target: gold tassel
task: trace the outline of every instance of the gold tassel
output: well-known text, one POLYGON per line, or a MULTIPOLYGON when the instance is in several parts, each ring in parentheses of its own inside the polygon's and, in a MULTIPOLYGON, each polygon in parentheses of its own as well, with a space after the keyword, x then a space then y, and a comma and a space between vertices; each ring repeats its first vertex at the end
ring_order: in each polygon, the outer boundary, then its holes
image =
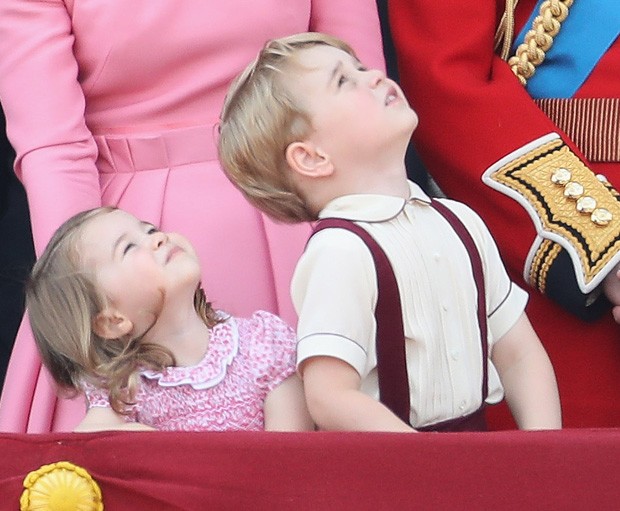
POLYGON ((506 0, 506 6, 501 18, 495 34, 495 44, 494 46, 496 53, 501 45, 500 57, 504 60, 508 60, 514 34, 514 12, 518 4, 518 0, 506 0))

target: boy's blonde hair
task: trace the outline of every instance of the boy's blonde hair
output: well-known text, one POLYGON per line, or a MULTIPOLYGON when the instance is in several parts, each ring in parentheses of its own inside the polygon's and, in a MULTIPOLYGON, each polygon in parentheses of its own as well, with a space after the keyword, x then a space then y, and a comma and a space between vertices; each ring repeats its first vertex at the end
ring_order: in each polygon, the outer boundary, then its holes
MULTIPOLYGON (((84 269, 79 253, 80 239, 84 227, 93 219, 116 210, 112 207, 102 207, 80 213, 69 219, 57 230, 33 268, 26 286, 26 303, 29 319, 42 360, 56 382, 61 388, 74 394, 87 382, 108 390, 111 407, 119 413, 127 413, 127 406, 131 404, 139 382, 139 370, 145 368, 161 371, 166 367, 174 364, 174 358, 169 351, 157 345, 143 342, 138 338, 105 339, 93 332, 93 323, 98 313, 104 310, 108 302, 106 297, 98 288, 93 274, 84 269)), ((218 322, 219 318, 206 299, 203 291, 199 286, 194 297, 194 303, 203 320, 210 326, 218 322)))
POLYGON ((237 186, 251 203, 275 219, 287 222, 311 221, 316 219, 316 212, 311 211, 293 185, 285 153, 289 144, 306 139, 313 129, 309 115, 303 109, 301 100, 293 95, 287 84, 287 71, 299 63, 295 57, 300 50, 320 45, 332 46, 356 57, 351 47, 339 39, 320 33, 307 32, 269 41, 263 48, 255 60, 234 80, 225 99, 220 122, 219 156, 223 167, 230 180, 237 186))

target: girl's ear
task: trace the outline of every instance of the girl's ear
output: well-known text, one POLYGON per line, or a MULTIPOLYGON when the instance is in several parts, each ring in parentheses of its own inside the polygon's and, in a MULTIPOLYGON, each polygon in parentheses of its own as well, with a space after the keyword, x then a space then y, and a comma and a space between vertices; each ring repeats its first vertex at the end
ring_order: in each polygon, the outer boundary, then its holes
POLYGON ((130 333, 133 328, 133 324, 128 318, 117 311, 110 309, 106 309, 95 316, 92 326, 94 332, 99 336, 105 339, 118 339, 130 333))
POLYGON ((334 170, 333 164, 328 154, 311 142, 294 142, 288 145, 285 152, 288 165, 295 172, 304 176, 311 177, 325 177, 333 174, 334 170))

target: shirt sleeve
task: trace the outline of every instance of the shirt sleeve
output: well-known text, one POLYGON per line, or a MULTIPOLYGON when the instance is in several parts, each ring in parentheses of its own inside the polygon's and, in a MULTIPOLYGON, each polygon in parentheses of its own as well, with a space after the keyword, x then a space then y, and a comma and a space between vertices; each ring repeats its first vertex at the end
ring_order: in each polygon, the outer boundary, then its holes
POLYGON ((525 310, 528 299, 528 293, 512 281, 507 272, 496 244, 491 234, 483 221, 475 212, 465 205, 454 201, 444 200, 457 215, 465 222, 470 233, 473 237, 478 248, 482 261, 484 273, 488 322, 491 333, 491 342, 498 340, 513 326, 525 310))
MULTIPOLYGON (((98 387, 87 381, 83 381, 81 385, 87 400, 87 409, 96 408, 111 408, 108 391, 100 387, 98 387)), ((125 422, 138 422, 138 415, 136 407, 133 406, 129 408, 129 413, 122 416, 125 422)), ((140 389, 135 399, 139 402, 142 389, 140 389)))
POLYGON ((347 362, 363 377, 372 369, 368 364, 368 351, 374 345, 376 330, 374 314, 377 297, 377 286, 374 266, 370 252, 363 242, 354 234, 341 229, 333 228, 319 232, 312 237, 296 268, 292 283, 293 301, 299 316, 297 358, 298 367, 309 358, 317 356, 331 356, 347 362))
POLYGON ((265 311, 256 311, 250 321, 250 327, 253 337, 253 341, 251 349, 252 357, 252 363, 256 365, 256 375, 259 385, 268 392, 274 389, 295 372, 295 349, 297 337, 293 328, 277 316, 265 311))
POLYGON ((71 19, 64 2, 59 0, 40 1, 4 0, 0 3, 0 96, 6 117, 7 135, 16 153, 15 169, 27 192, 36 251, 39 255, 54 231, 64 221, 77 212, 101 205, 97 170, 95 164, 97 148, 84 119, 85 99, 78 78, 78 65, 73 53, 74 38, 72 32, 71 19))
POLYGON ((87 401, 87 405, 89 409, 94 407, 111 408, 109 400, 109 395, 107 391, 101 388, 95 386, 89 382, 83 382, 82 385, 87 401))

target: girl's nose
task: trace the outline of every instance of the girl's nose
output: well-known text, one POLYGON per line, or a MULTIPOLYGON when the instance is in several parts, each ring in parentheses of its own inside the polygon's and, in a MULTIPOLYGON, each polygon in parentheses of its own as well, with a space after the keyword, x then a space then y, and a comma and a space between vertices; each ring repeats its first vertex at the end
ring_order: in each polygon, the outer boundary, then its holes
POLYGON ((163 232, 159 231, 158 231, 152 234, 152 245, 154 249, 160 248, 163 245, 167 242, 168 238, 167 234, 163 232))

